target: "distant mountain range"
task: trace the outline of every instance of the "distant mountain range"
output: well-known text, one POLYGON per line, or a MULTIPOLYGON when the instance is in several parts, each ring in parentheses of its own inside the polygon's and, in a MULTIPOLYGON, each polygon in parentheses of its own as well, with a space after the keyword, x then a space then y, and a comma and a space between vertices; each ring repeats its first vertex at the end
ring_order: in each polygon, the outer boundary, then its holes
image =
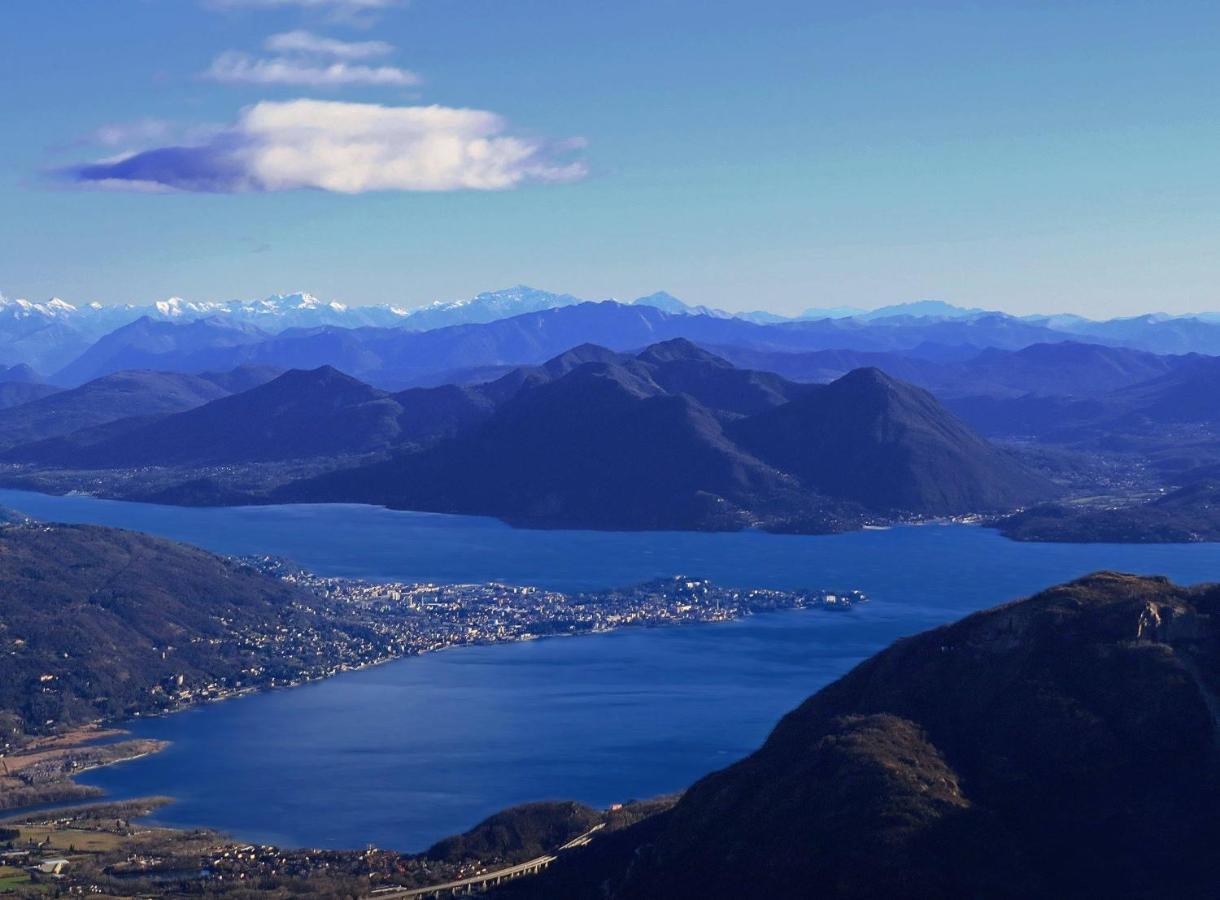
POLYGON ((58 392, 59 389, 47 384, 26 382, 8 382, 0 381, 0 410, 6 409, 24 404, 58 392))
POLYGON ((858 900, 946 898, 1168 898, 1209 896, 1220 879, 1220 865, 1212 849, 1220 828, 1215 699, 1220 689, 1220 587, 1177 587, 1164 579, 1101 573, 898 642, 813 696, 783 718, 758 752, 695 783, 671 809, 563 856, 540 877, 510 884, 501 894, 533 900, 644 900, 651 898, 830 897, 858 900))
MULTIPOLYGON (((467 419, 460 390, 452 399, 444 388, 430 389, 417 398, 390 395, 326 366, 313 371, 293 370, 239 393, 217 390, 209 402, 187 398, 162 414, 109 420, 104 427, 85 428, 66 435, 51 435, 8 452, 6 459, 69 466, 100 467, 128 467, 148 465, 197 466, 367 454, 445 433, 467 419)), ((70 393, 83 392, 91 386, 108 387, 119 375, 104 377, 70 393)), ((190 376, 147 373, 151 378, 195 378, 190 376)))
POLYGON ((56 392, 58 389, 44 383, 39 375, 28 365, 19 364, 11 367, 0 365, 0 410, 20 405, 56 392))
POLYGON ((1220 426, 1220 408, 1215 399, 1220 388, 1220 358, 1196 355, 1158 356, 1135 351, 1086 345, 1062 344, 1031 347, 1013 354, 989 352, 953 370, 922 370, 916 378, 946 398, 946 403, 983 432, 993 436, 1021 436, 1059 443, 1124 436, 1146 442, 1169 437, 1180 441, 1180 426, 1220 426))
MULTIPOLYGON (((23 363, 48 373, 57 371, 107 333, 140 320, 184 324, 207 318, 252 327, 272 335, 291 329, 383 327, 417 331, 462 324, 481 324, 522 314, 583 303, 580 298, 519 286, 455 301, 439 301, 426 306, 412 308, 389 304, 354 306, 322 300, 308 293, 278 294, 259 300, 189 301, 177 296, 145 305, 74 305, 57 298, 42 303, 0 297, 0 358, 10 363, 23 363)), ((706 314, 727 317, 728 313, 688 305, 661 291, 634 302, 679 314, 706 314)))
POLYGON ((88 433, 117 420, 140 421, 144 417, 162 415, 196 407, 238 391, 245 391, 278 374, 278 370, 246 367, 229 372, 194 375, 136 370, 120 372, 94 380, 74 389, 54 392, 5 409, 0 408, 0 447, 11 447, 77 432, 88 433))
MULTIPOLYGON (((583 344, 537 367, 519 368, 490 383, 383 392, 329 367, 289 373, 231 395, 219 377, 137 373, 103 377, 71 391, 0 413, 0 426, 15 436, 4 460, 68 468, 200 467, 308 459, 333 461, 370 454, 391 456, 276 488, 269 499, 371 502, 405 508, 494 515, 523 525, 616 528, 738 528, 746 526, 822 531, 851 527, 870 515, 943 515, 1011 509, 1056 493, 1050 484, 970 431, 926 392, 871 369, 856 370, 828 385, 803 385, 770 373, 739 369, 681 338, 630 355, 583 344), (117 420, 108 397, 129 389, 142 414, 117 420), (68 417, 48 414, 84 403, 87 426, 67 433, 58 428, 68 417)), ((187 502, 207 502, 193 483, 187 502)))
MULTIPOLYGON (((188 372, 225 369, 247 362, 286 368, 311 368, 327 364, 387 390, 486 376, 492 369, 537 364, 581 343, 596 343, 618 351, 637 350, 657 341, 680 337, 717 348, 792 354, 826 350, 896 354, 916 359, 936 361, 964 360, 987 348, 1018 350, 1034 344, 1062 342, 1066 336, 1045 326, 997 315, 960 319, 889 319, 866 322, 848 318, 762 323, 718 315, 669 313, 655 307, 606 301, 558 307, 478 324, 457 325, 417 332, 401 328, 295 328, 273 334, 246 323, 215 317, 179 323, 145 317, 107 334, 52 377, 57 384, 72 385, 122 369, 143 368, 188 372)), ((1213 326, 1220 341, 1220 325, 1213 326)))
POLYGON ((0 365, 0 383, 38 383, 43 379, 29 366, 25 364, 18 364, 13 366, 0 365))
MULTIPOLYGON (((96 338, 44 381, 28 363, 5 361, 0 372, 0 449, 8 462, 57 468, 198 467, 310 461, 306 469, 259 483, 268 470, 235 489, 204 480, 184 495, 172 483, 145 498, 184 502, 237 502, 246 497, 346 497, 439 509, 488 512, 526 524, 578 522, 605 527, 733 527, 765 521, 768 527, 822 530, 848 526, 884 506, 916 513, 1013 508, 1038 497, 999 477, 994 498, 936 475, 921 481, 914 470, 940 472, 932 452, 890 482, 858 459, 822 473, 810 471, 780 445, 791 439, 807 458, 834 459, 842 445, 826 443, 820 425, 782 419, 801 407, 801 383, 831 383, 864 368, 927 391, 970 437, 1009 442, 1001 457, 1011 462, 1013 453, 1081 498, 1126 500, 1211 477, 1220 462, 1220 358, 1201 351, 1220 350, 1220 317, 1145 316, 1097 323, 1071 316, 1016 317, 929 301, 836 317, 781 320, 690 306, 663 292, 630 303, 596 302, 520 287, 392 315, 396 324, 339 325, 356 314, 300 294, 247 304, 165 304, 96 338), (611 404, 614 393, 650 404, 623 403, 619 429, 584 448, 556 422, 585 413, 528 407, 563 399, 556 378, 592 362, 611 369, 579 388, 611 404), (655 442, 673 441, 704 461, 699 466, 633 472, 625 465, 591 466, 605 447, 618 446, 627 460, 631 435, 651 430, 655 442), (721 367, 687 358, 690 381, 677 381, 678 361, 660 359, 656 344, 711 350, 721 367), (672 485, 677 493, 628 511, 629 484, 672 485), (533 461, 560 447, 592 469, 532 471, 533 461), (508 407, 519 400, 521 415, 537 415, 534 438, 510 427, 508 407), (494 458, 493 441, 518 455, 513 478, 490 478, 508 456, 494 458), (750 385, 712 389, 726 372, 748 370, 750 385), (243 392, 290 370, 301 370, 267 393, 243 392), (479 451, 475 435, 493 427, 506 429, 479 451), (593 491, 593 475, 605 476, 606 498, 593 491), (324 474, 364 459, 368 469, 324 474), (236 441, 229 434, 233 422, 251 422, 236 441), (234 373, 242 384, 221 384, 219 373, 234 373), (459 439, 448 455, 431 445, 459 439), (606 508, 598 522, 585 514, 598 504, 606 508)), ((0 342, 41 322, 26 338, 61 340, 61 350, 83 335, 67 326, 82 319, 113 325, 113 310, 8 301, 0 311, 0 342)), ((1200 518, 1179 505, 1156 513, 1181 519, 1156 533, 1195 534, 1200 518)), ((938 432, 965 457, 980 458, 960 432, 938 432)), ((846 408, 810 413, 811 420, 854 421, 846 408)), ((361 322, 376 322, 376 310, 363 309, 361 322)))
POLYGON ((909 351, 861 351, 841 349, 800 352, 776 352, 736 346, 709 346, 714 351, 738 365, 775 372, 793 380, 819 382, 832 380, 857 367, 877 367, 896 377, 920 385, 942 397, 1022 397, 1027 395, 1083 398, 1095 397, 1157 378, 1200 362, 1201 357, 1160 355, 1140 350, 1073 341, 1031 344, 1016 350, 993 347, 963 355, 938 353, 926 346, 909 351))
MULTIPOLYGON (((827 436, 822 422, 841 422, 837 436, 867 425, 853 418, 860 404, 819 408, 811 383, 835 383, 860 370, 880 370, 894 385, 923 388, 956 425, 928 429, 956 449, 963 473, 995 449, 977 437, 1008 442, 1002 460, 1015 457, 1098 505, 1183 487, 1220 472, 1220 358, 1196 354, 1164 354, 1082 341, 1023 342, 1044 333, 1040 326, 985 317, 926 320, 902 327, 837 320, 763 324, 717 315, 669 313, 655 307, 607 302, 558 307, 491 322, 412 332, 399 328, 314 328, 273 333, 217 317, 178 323, 143 318, 104 337, 63 372, 85 384, 65 390, 41 383, 27 366, 0 371, 0 460, 48 468, 198 467, 309 462, 299 473, 252 474, 238 490, 205 479, 183 494, 172 484, 140 498, 189 503, 248 502, 256 497, 346 499, 498 515, 525 524, 576 522, 604 527, 733 527, 765 521, 768 527, 826 531, 899 510, 923 515, 1012 508, 1046 495, 1013 488, 991 463, 959 483, 926 447, 907 446, 908 469, 827 436), (706 464, 634 472, 618 462, 644 455, 626 445, 633 437, 681 446, 706 464), (606 370, 571 390, 570 400, 552 382, 596 363, 606 370), (677 490, 650 509, 627 486, 660 483, 677 490), (592 438, 611 416, 615 393, 650 404, 623 403, 615 433, 592 438), (582 430, 563 427, 589 413, 581 392, 610 405, 582 430), (533 465, 559 454, 586 460, 588 471, 533 465), (962 338, 996 342, 1008 334, 1016 348, 974 348, 962 338), (822 473, 804 468, 809 459, 839 461, 822 473), (999 487, 994 497, 961 485, 990 482, 999 487), (605 476, 606 498, 594 493, 594 476, 605 476), (856 342, 869 349, 802 347, 856 342), (602 334, 611 346, 581 342, 589 334, 602 334), (494 477, 511 457, 512 477, 494 477), (325 475, 363 460, 368 467, 325 475), (610 446, 620 455, 595 465, 610 446), (585 517, 599 503, 602 520, 585 517)), ((1130 534, 1210 535, 1180 504, 1159 508, 1156 528, 1130 534)), ((921 432, 895 414, 893 428, 912 439, 921 432)), ((904 394, 902 408, 916 409, 926 394, 904 394)), ((1050 534, 1044 507, 1038 527, 1050 534)))
POLYGON ((965 308, 937 300, 924 300, 884 306, 872 310, 858 307, 809 308, 802 313, 801 318, 813 319, 820 318, 855 318, 866 320, 900 317, 968 318, 989 314, 989 311, 979 308, 965 308))
MULTIPOLYGON (((260 339, 247 342, 272 345, 250 353, 275 366, 306 367, 329 364, 389 389, 448 380, 460 370, 537 363, 577 343, 592 341, 618 349, 637 349, 654 340, 678 337, 733 346, 787 351, 842 350, 903 353, 941 361, 988 348, 1016 350, 1031 344, 1069 340, 1169 354, 1220 353, 1220 314, 1173 316, 1158 314, 1100 321, 1070 315, 1019 316, 925 300, 868 310, 852 308, 811 309, 794 318, 763 311, 733 313, 683 301, 662 291, 625 303, 604 300, 594 304, 575 296, 519 286, 414 308, 396 305, 351 306, 303 293, 276 295, 261 300, 209 302, 173 298, 148 305, 76 306, 57 299, 41 303, 0 298, 0 361, 9 366, 24 363, 68 386, 111 371, 93 345, 114 332, 146 319, 146 325, 188 326, 202 319, 260 339), (426 351, 449 345, 452 358, 411 365, 392 351, 405 332, 427 332, 458 327, 490 326, 524 316, 544 316, 521 321, 519 329, 547 331, 558 321, 567 332, 568 344, 537 336, 546 346, 531 357, 503 352, 504 333, 478 330, 423 343, 426 351), (628 314, 656 311, 678 320, 643 338, 628 314), (608 316, 575 315, 546 318, 545 314, 608 305, 624 310, 622 325, 611 323, 608 316), (381 358, 363 368, 341 357, 344 350, 381 358), (295 355, 296 362, 275 361, 275 354, 295 355), (475 349, 485 338, 487 350, 475 349), (464 353, 454 345, 465 341, 464 353)), ((184 371, 196 361, 167 354, 164 367, 184 371)), ((245 361, 233 356, 210 364, 223 367, 245 361)), ((129 334, 108 340, 110 346, 130 338, 129 334)))
POLYGON ((269 334, 250 324, 213 318, 198 319, 183 323, 161 321, 145 316, 102 337, 71 364, 55 374, 53 380, 62 385, 77 385, 108 374, 128 370, 151 370, 192 373, 210 369, 226 369, 230 358, 237 364, 242 362, 240 348, 253 346, 270 339, 269 334))

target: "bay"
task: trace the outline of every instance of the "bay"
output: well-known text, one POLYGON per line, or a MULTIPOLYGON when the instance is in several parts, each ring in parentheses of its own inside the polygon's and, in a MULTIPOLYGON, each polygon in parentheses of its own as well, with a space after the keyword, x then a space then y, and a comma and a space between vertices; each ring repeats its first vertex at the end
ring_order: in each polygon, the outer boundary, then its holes
POLYGON ((48 521, 94 523, 142 530, 223 553, 283 555, 322 574, 409 581, 503 581, 565 590, 622 586, 673 573, 707 577, 727 585, 862 589, 872 601, 847 613, 810 610, 755 616, 734 623, 626 630, 608 634, 462 649, 407 659, 290 690, 276 691, 129 724, 135 734, 173 741, 165 753, 88 773, 81 779, 119 798, 164 793, 177 799, 155 817, 168 825, 219 827, 245 840, 320 847, 380 846, 415 851, 510 804, 548 798, 575 799, 597 805, 674 791, 756 748, 782 713, 894 639, 1098 569, 1164 574, 1184 583, 1220 579, 1220 545, 1023 545, 976 526, 931 525, 827 536, 514 530, 494 520, 339 505, 190 509, 0 490, 0 504, 48 521))

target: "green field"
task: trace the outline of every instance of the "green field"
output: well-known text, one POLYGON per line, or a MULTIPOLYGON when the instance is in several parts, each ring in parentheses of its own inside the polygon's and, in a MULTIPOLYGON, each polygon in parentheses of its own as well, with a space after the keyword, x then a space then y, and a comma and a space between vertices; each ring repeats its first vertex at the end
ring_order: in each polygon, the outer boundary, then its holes
POLYGON ((25 826, 20 828, 21 834, 19 840, 23 843, 37 843, 60 853, 92 853, 113 851, 121 845, 121 837, 111 832, 43 826, 25 826))
POLYGON ((0 866, 0 894, 11 893, 15 891, 18 887, 26 885, 30 880, 29 874, 20 869, 9 867, 0 866))

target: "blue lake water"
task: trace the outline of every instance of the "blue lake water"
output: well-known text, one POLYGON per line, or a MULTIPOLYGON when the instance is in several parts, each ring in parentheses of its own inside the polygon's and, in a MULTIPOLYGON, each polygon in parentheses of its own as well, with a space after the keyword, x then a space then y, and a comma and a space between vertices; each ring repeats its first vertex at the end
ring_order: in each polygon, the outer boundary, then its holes
POLYGON ((332 847, 382 846, 415 851, 505 806, 534 799, 571 798, 598 805, 677 790, 757 747, 781 714, 868 655, 900 637, 1103 567, 1168 575, 1184 583, 1220 579, 1220 545, 1116 546, 1013 543, 988 530, 962 526, 922 526, 830 536, 519 531, 487 519, 398 512, 360 505, 187 509, 0 490, 0 503, 49 521, 86 522, 138 529, 230 554, 267 553, 286 556, 321 573, 396 580, 505 581, 564 589, 617 586, 677 573, 705 576, 736 586, 862 588, 873 600, 852 612, 802 611, 759 616, 728 624, 654 629, 458 650, 408 659, 307 686, 249 697, 131 725, 134 733, 175 742, 164 754, 90 773, 83 779, 120 797, 165 793, 178 799, 157 817, 167 824, 212 826, 249 840, 332 847))

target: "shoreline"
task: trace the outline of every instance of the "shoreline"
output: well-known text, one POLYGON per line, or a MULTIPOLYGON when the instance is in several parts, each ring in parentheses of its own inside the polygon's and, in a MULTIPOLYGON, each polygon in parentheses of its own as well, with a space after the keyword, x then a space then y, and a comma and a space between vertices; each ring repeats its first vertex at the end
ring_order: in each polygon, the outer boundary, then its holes
MULTIPOLYGON (((113 492, 104 492, 34 483, 6 472, 0 466, 0 489, 59 499, 77 499, 169 510, 273 510, 287 508, 367 509, 384 513, 453 520, 481 520, 498 527, 521 532, 565 532, 616 535, 658 534, 681 535, 722 535, 756 532, 773 536, 828 537, 866 533, 879 533, 902 528, 956 525, 986 529, 1015 544, 1043 544, 1137 546, 1170 546, 1220 543, 1220 539, 1208 536, 1164 537, 1142 533, 1096 536, 1063 535, 1053 532, 1024 534, 1005 523, 1028 512, 1034 507, 1018 508, 1004 512, 969 513, 951 516, 880 515, 864 518, 846 527, 807 531, 746 525, 735 529, 624 529, 561 525, 521 525, 495 516, 405 509, 380 504, 347 502, 257 502, 234 504, 174 504, 135 499, 113 492)), ((1142 507, 1141 498, 1135 498, 1133 509, 1142 507)), ((12 511, 24 514, 19 503, 12 511)))
POLYGON ((131 736, 130 731, 99 721, 74 728, 43 740, 36 739, 28 745, 0 757, 0 817, 21 816, 37 810, 50 810, 103 798, 106 794, 99 788, 77 782, 79 776, 93 770, 136 760, 165 750, 169 742, 131 736))
MULTIPOLYGON (((420 893, 466 886, 486 886, 504 874, 537 874, 532 864, 587 845, 598 833, 620 830, 673 807, 678 795, 667 795, 645 800, 630 800, 604 807, 593 807, 571 801, 545 801, 501 809, 495 815, 509 823, 521 820, 527 826, 540 812, 552 825, 551 834, 529 838, 538 844, 519 847, 510 839, 493 838, 492 843, 451 850, 409 852, 370 846, 332 849, 238 840, 231 834, 206 827, 176 827, 147 822, 147 818, 170 801, 166 797, 151 796, 80 806, 0 821, 16 834, 11 839, 16 868, 0 870, 39 892, 54 885, 54 894, 94 894, 134 900, 157 895, 167 886, 175 895, 249 896, 249 887, 271 878, 271 897, 284 898, 306 896, 341 897, 416 896, 420 893)), ((459 842, 484 827, 476 824, 467 831, 448 836, 459 842)))
MULTIPOLYGON (((167 717, 223 702, 315 685, 335 678, 426 655, 484 647, 496 647, 562 638, 583 638, 650 629, 677 629, 683 627, 729 625, 752 617, 815 611, 828 612, 851 612, 855 605, 836 609, 808 606, 749 611, 739 615, 719 619, 628 624, 581 632, 544 634, 460 643, 382 658, 358 665, 342 667, 329 674, 290 683, 242 688, 220 696, 210 697, 171 709, 157 711, 121 720, 97 720, 75 728, 61 735, 50 736, 48 741, 57 743, 57 752, 68 753, 89 747, 93 741, 132 734, 126 726, 135 721, 167 717)), ((155 748, 73 769, 65 784, 84 791, 95 789, 100 792, 92 795, 84 794, 59 800, 8 808, 0 804, 0 823, 31 815, 79 808, 90 809, 113 804, 140 803, 146 797, 114 798, 100 788, 78 784, 72 779, 87 772, 107 768, 151 756, 170 747, 173 742, 134 737, 131 741, 149 741, 160 745, 155 748)), ((157 796, 158 808, 177 802, 174 796, 157 796)), ((15 758, 0 756, 0 761, 15 758)), ((196 826, 208 830, 212 826, 196 826)))
MULTIPOLYGON (((699 528, 655 529, 610 528, 565 524, 529 526, 516 524, 512 521, 488 514, 462 513, 407 509, 383 504, 346 501, 325 502, 311 501, 258 502, 227 504, 164 503, 132 498, 115 493, 73 488, 60 489, 53 485, 33 483, 0 468, 0 490, 9 490, 60 498, 81 498, 98 501, 148 506, 167 509, 202 510, 216 509, 241 510, 258 510, 291 507, 307 508, 326 507, 380 510, 384 512, 443 518, 485 520, 510 530, 543 532, 562 531, 614 534, 733 534, 753 531, 776 536, 826 537, 870 531, 883 531, 899 527, 944 524, 982 525, 999 515, 1008 515, 1020 509, 1001 514, 974 512, 951 516, 903 514, 865 516, 849 527, 804 531, 780 527, 766 528, 749 524, 730 529, 699 528)), ((54 474, 63 470, 33 470, 32 475, 42 472, 54 474)), ((5 464, 18 469, 22 464, 5 464)))

